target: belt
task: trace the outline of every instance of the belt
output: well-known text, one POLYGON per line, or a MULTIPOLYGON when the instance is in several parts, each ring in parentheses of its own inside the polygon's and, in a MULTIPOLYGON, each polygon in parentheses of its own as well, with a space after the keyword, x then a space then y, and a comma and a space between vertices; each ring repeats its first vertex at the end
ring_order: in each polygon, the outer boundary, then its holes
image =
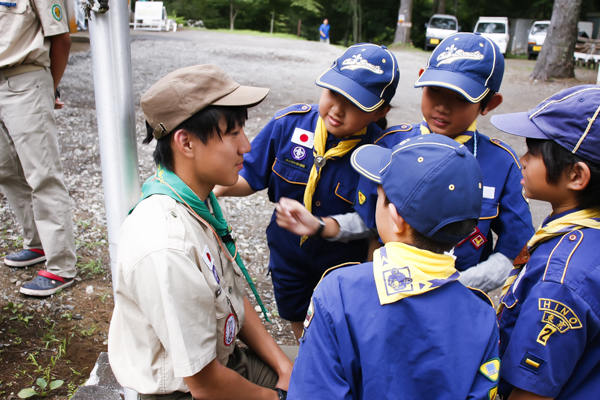
POLYGON ((25 73, 40 70, 45 69, 45 67, 29 64, 26 64, 7 68, 1 68, 0 71, 4 76, 6 78, 7 78, 25 73))

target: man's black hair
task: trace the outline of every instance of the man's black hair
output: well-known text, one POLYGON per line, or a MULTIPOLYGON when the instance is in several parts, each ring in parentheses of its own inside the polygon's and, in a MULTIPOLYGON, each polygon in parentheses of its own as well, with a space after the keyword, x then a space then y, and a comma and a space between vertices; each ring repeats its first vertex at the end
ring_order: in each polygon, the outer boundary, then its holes
MULTIPOLYGON (((173 132, 181 129, 190 133, 205 144, 216 135, 221 139, 221 135, 231 131, 237 126, 243 127, 248 117, 246 106, 208 106, 195 114, 174 128, 170 133, 158 140, 153 156, 156 164, 171 171, 173 170, 173 154, 170 143, 173 132), (219 124, 223 116, 227 124, 226 131, 222 133, 219 124)), ((147 135, 143 142, 145 144, 150 143, 153 138, 153 128, 146 121, 147 135)))
POLYGON ((490 90, 486 96, 480 101, 480 112, 484 111, 485 109, 488 105, 493 97, 496 93, 496 92, 490 90))
POLYGON ((586 160, 562 147, 557 143, 551 140, 526 138, 529 153, 534 156, 541 156, 547 171, 546 180, 549 185, 556 185, 564 172, 569 172, 579 162, 585 163, 590 168, 590 180, 587 186, 582 190, 577 192, 578 207, 582 209, 593 208, 600 208, 600 165, 586 160))
MULTIPOLYGON (((436 241, 436 240, 429 238, 417 231, 411 226, 411 233, 412 245, 421 249, 430 251, 434 253, 441 254, 452 249, 456 245, 436 241)), ((466 237, 473 232, 478 223, 478 219, 469 219, 467 220, 459 221, 448 224, 439 229, 439 232, 449 235, 466 237)), ((390 203, 390 202, 386 195, 384 199, 384 203, 387 207, 390 203)))

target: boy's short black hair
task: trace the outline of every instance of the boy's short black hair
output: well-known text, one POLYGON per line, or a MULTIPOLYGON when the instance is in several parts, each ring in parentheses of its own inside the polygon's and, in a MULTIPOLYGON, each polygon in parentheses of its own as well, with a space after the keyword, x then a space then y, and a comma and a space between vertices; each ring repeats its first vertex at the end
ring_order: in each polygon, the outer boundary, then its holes
MULTIPOLYGON (((456 244, 452 244, 439 242, 425 236, 411 227, 411 238, 414 246, 424 250, 430 251, 434 253, 441 254, 452 249, 456 244)), ((439 232, 455 236, 466 236, 473 232, 478 223, 478 219, 469 219, 467 220, 459 221, 448 224, 440 228, 439 232)), ((390 203, 390 202, 386 195, 384 198, 384 203, 387 207, 390 203)))
POLYGON ((497 93, 490 90, 486 96, 480 101, 480 112, 484 111, 485 109, 488 105, 493 97, 493 96, 497 93))
POLYGON ((586 160, 574 154, 561 146, 557 143, 551 140, 526 138, 529 153, 534 156, 541 156, 547 171, 546 180, 548 184, 556 185, 563 173, 570 170, 576 164, 580 162, 584 163, 589 167, 591 175, 589 183, 584 189, 577 193, 578 197, 578 207, 582 209, 593 208, 600 208, 600 165, 586 160))
MULTIPOLYGON (((248 117, 246 106, 208 106, 195 114, 183 122, 175 128, 170 133, 158 140, 153 156, 155 163, 171 171, 173 170, 173 153, 171 147, 171 141, 172 133, 178 130, 182 129, 192 134, 205 144, 216 135, 221 139, 221 135, 234 129, 236 126, 243 127, 248 117), (222 132, 219 125, 222 117, 225 118, 227 125, 226 131, 222 132)), ((147 136, 142 143, 146 144, 153 140, 153 129, 146 121, 147 136)))

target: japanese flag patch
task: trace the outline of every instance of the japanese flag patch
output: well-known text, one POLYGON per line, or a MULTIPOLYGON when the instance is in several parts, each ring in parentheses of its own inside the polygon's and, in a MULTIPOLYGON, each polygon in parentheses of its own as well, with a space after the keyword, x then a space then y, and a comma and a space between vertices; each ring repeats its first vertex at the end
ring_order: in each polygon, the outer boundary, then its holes
POLYGON ((296 144, 312 149, 314 144, 314 133, 303 129, 295 128, 291 141, 296 144))
POLYGON ((311 300, 303 325, 304 325, 304 328, 308 328, 311 322, 314 315, 314 307, 312 299, 311 300))
POLYGON ((216 268, 214 264, 214 260, 208 248, 208 246, 205 246, 202 257, 203 259, 207 265, 212 271, 214 277, 218 285, 219 284, 220 286, 220 279, 217 273, 217 272, 216 268))

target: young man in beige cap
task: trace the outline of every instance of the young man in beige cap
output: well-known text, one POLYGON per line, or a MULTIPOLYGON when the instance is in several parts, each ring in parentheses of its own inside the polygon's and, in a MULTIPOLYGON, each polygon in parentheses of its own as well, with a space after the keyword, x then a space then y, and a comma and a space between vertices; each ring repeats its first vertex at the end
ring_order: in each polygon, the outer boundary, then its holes
POLYGON ((57 128, 53 110, 64 106, 55 95, 57 87, 66 68, 71 44, 63 0, 10 0, 2 3, 0 14, 0 189, 7 198, 23 231, 23 250, 5 256, 4 265, 11 267, 25 267, 46 261, 46 269, 40 270, 35 278, 21 287, 21 293, 34 296, 48 296, 72 284, 76 275, 73 224, 68 191, 65 185, 61 163, 57 128))
POLYGON ((140 399, 266 399, 284 398, 293 365, 269 335, 244 293, 244 275, 256 296, 256 291, 239 255, 221 206, 212 192, 214 185, 231 185, 236 184, 244 156, 251 148, 244 131, 248 108, 258 104, 267 96, 268 89, 241 86, 214 65, 198 65, 177 70, 162 78, 142 96, 141 103, 149 133, 144 143, 157 139, 154 157, 158 172, 143 184, 141 199, 122 225, 115 275, 115 307, 109 333, 109 355, 112 368, 119 383, 140 393, 140 399), (236 337, 245 343, 247 348, 236 345, 236 337))

